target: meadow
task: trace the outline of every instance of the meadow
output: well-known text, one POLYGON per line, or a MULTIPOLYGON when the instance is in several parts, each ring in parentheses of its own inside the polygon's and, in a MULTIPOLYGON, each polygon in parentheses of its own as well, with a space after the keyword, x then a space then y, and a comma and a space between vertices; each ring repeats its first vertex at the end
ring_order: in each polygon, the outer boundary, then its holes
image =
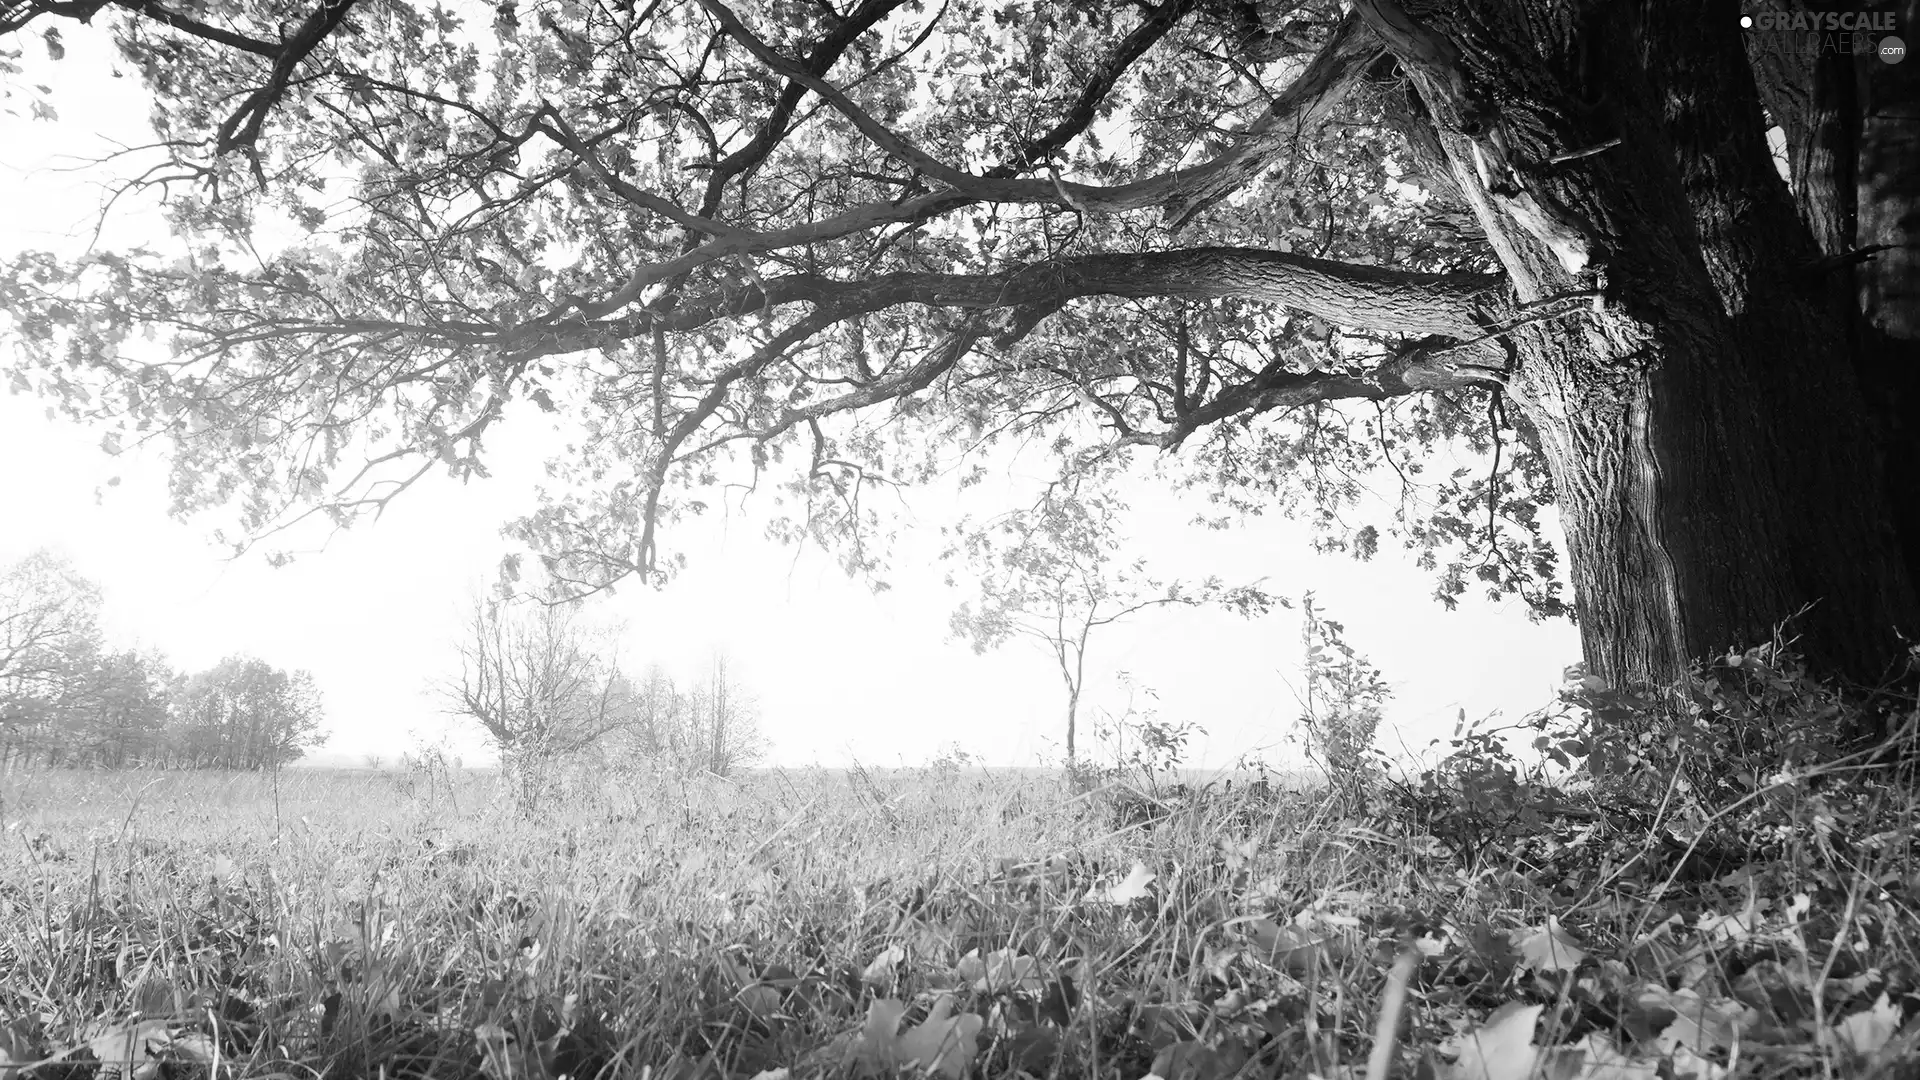
POLYGON ((619 771, 551 778, 531 808, 498 774, 466 771, 25 772, 0 782, 0 1076, 443 1077, 740 1080, 819 1076, 1299 1078, 1654 1080, 1689 1076, 1920 1076, 1914 998, 1910 783, 1844 764, 1756 782, 1753 798, 1698 819, 1684 769, 1669 775, 1664 817, 1621 816, 1628 801, 1514 786, 1496 808, 1457 775, 1451 802, 1408 784, 1299 791, 1241 781, 1175 790, 1138 779, 1071 785, 1054 773, 956 767, 752 772, 737 779, 619 771))

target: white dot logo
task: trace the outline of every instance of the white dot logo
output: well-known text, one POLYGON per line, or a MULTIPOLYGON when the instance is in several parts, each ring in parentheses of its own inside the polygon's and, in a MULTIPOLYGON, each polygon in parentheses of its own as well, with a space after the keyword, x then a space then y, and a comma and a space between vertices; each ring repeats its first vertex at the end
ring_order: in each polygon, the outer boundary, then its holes
POLYGON ((1749 15, 1742 15, 1740 19, 1740 24, 1743 29, 1751 29, 1754 24, 1753 18, 1749 15))

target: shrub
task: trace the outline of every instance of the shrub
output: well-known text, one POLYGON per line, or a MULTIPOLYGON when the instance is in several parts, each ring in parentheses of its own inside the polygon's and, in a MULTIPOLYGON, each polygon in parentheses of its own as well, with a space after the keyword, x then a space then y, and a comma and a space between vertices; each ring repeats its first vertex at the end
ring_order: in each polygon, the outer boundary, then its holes
POLYGON ((1317 757, 1331 784, 1343 793, 1362 791, 1372 770, 1374 740, 1390 690, 1380 672, 1343 640, 1344 624, 1325 618, 1309 592, 1302 602, 1305 689, 1301 724, 1307 736, 1309 754, 1317 757))

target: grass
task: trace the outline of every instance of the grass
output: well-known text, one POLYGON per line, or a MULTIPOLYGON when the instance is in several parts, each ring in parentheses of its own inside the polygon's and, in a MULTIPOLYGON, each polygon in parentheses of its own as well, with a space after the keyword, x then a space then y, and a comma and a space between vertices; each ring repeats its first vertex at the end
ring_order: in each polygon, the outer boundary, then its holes
MULTIPOLYGON (((280 776, 31 772, 0 783, 0 1078, 68 1076, 704 1078, 901 1075, 1199 1080, 1228 1077, 1606 1078, 1920 1075, 1909 993, 1915 988, 1911 801, 1879 773, 1843 771, 1773 788, 1713 821, 1619 817, 1557 803, 1525 832, 1484 825, 1468 862, 1425 800, 1203 792, 1145 802, 1117 787, 1077 795, 1045 773, 950 769, 757 772, 738 781, 619 773, 555 781, 528 812, 493 774, 290 771, 280 776), (1746 853, 1701 866, 1731 827, 1748 841, 1746 853)), ((1492 814, 1468 800, 1449 812, 1492 814)))

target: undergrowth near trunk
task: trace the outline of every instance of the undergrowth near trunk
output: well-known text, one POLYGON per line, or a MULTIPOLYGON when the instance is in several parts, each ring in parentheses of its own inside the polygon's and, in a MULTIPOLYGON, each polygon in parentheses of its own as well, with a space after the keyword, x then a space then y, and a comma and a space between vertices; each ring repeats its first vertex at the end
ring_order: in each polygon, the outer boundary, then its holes
POLYGON ((1195 1080, 1385 1076, 1484 1080, 1910 1076, 1918 1074, 1913 778, 1898 754, 1861 750, 1842 736, 1911 719, 1911 700, 1862 711, 1807 684, 1783 653, 1761 649, 1720 663, 1670 695, 1636 698, 1581 684, 1563 709, 1528 721, 1547 765, 1530 765, 1490 732, 1465 731, 1425 773, 1331 797, 1242 782, 1181 791, 1110 785, 1079 793, 1056 777, 968 768, 758 773, 733 781, 608 774, 561 784, 528 816, 488 775, 290 772, 282 777, 38 772, 5 780, 0 866, 0 1077, 648 1077, 652 1080, 908 1075, 1195 1080))

